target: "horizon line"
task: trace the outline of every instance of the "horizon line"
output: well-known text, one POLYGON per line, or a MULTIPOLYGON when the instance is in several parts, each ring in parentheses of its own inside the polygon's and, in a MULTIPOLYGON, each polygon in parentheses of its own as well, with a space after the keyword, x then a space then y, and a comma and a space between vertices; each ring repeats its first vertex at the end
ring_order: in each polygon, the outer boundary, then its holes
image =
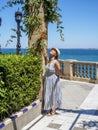
MULTIPOLYGON (((98 50, 98 48, 58 48, 60 49, 91 49, 98 50)), ((12 48, 11 47, 7 48, 5 47, 1 47, 1 50, 4 49, 17 49, 12 47, 12 48)), ((23 49, 28 49, 28 47, 22 47, 24 48, 20 48, 23 49)), ((51 47, 47 48, 48 49, 50 49, 54 47, 49 48, 51 47)), ((57 48, 59 47, 55 47, 57 48)))

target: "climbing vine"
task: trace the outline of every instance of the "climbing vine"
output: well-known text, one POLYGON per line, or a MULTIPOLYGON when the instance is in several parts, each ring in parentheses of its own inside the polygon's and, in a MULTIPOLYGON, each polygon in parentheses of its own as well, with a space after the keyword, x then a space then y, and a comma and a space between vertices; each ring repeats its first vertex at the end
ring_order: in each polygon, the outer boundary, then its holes
POLYGON ((26 0, 25 3, 24 8, 23 6, 24 14, 24 24, 25 24, 27 28, 28 29, 26 30, 31 29, 33 28, 34 30, 40 26, 41 24, 41 19, 38 15, 40 6, 41 6, 41 3, 44 9, 45 22, 57 23, 57 31, 61 33, 60 34, 61 40, 65 40, 64 39, 63 35, 64 36, 62 32, 63 27, 62 24, 61 17, 60 12, 59 14, 60 8, 58 6, 58 0, 26 0), (29 8, 32 7, 34 8, 29 8))

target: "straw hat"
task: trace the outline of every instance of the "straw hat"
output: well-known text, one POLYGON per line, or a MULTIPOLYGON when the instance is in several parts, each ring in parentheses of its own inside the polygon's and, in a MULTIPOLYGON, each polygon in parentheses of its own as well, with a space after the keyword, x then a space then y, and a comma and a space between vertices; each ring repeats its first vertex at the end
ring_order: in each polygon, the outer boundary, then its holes
POLYGON ((58 57, 60 54, 60 50, 57 48, 52 48, 51 51, 52 49, 56 51, 58 57))

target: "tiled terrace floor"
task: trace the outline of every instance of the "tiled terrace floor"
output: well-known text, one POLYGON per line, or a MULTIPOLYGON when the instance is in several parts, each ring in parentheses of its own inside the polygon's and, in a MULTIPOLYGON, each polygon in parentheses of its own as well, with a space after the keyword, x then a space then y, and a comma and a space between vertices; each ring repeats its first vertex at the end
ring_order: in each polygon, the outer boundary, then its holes
POLYGON ((98 130, 98 85, 83 82, 75 81, 61 80, 63 97, 63 105, 61 110, 57 110, 56 113, 57 114, 53 116, 41 115, 36 119, 26 126, 23 130, 98 130))

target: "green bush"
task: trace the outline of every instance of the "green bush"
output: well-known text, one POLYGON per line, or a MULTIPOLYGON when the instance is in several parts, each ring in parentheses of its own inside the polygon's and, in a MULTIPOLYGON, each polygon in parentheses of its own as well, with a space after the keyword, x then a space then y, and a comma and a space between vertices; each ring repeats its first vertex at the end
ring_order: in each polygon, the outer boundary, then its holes
POLYGON ((9 54, 7 55, 0 55, 0 120, 4 119, 4 118, 9 116, 13 113, 17 111, 18 111, 25 106, 30 104, 30 103, 36 99, 39 93, 40 88, 41 84, 41 80, 40 75, 42 71, 42 69, 41 65, 42 61, 41 56, 37 55, 38 56, 28 55, 19 55, 9 54))

